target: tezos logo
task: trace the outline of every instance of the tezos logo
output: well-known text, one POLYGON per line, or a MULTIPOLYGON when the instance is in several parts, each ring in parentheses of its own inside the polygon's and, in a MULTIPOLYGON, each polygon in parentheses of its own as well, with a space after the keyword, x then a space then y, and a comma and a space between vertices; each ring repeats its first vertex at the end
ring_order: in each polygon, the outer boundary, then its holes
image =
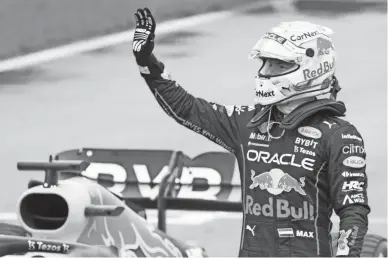
POLYGON ((67 253, 69 250, 70 246, 66 244, 56 244, 40 241, 36 241, 28 240, 28 250, 31 251, 41 251, 46 252, 63 253, 67 253))
POLYGON ((317 139, 321 138, 322 134, 321 131, 313 127, 307 126, 302 127, 298 128, 298 131, 301 135, 312 138, 317 139))
POLYGON ((303 70, 304 80, 308 80, 316 78, 320 76, 333 70, 335 63, 334 59, 333 62, 329 63, 331 62, 326 61, 320 64, 319 68, 315 70, 305 69, 303 70))
POLYGON ((313 151, 302 148, 304 147, 294 146, 294 152, 298 153, 302 153, 308 155, 314 156, 315 158, 316 154, 314 151, 313 151))
POLYGON ((351 157, 347 157, 343 162, 343 165, 354 168, 361 168, 365 166, 366 164, 366 162, 364 158, 356 156, 349 156, 351 157))

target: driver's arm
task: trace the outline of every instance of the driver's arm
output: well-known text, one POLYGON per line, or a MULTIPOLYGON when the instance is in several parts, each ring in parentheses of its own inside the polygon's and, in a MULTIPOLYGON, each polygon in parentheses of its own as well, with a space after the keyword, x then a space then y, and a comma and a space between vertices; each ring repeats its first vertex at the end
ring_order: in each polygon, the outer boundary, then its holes
POLYGON ((363 139, 357 130, 353 125, 347 124, 337 129, 331 135, 328 142, 329 148, 329 175, 331 191, 330 192, 333 207, 340 220, 340 228, 338 246, 336 256, 346 256, 357 257, 361 254, 364 237, 368 229, 368 215, 370 212, 370 208, 368 204, 367 189, 367 180, 365 160, 366 156, 363 139))
POLYGON ((143 67, 139 67, 141 75, 145 80, 157 101, 166 113, 173 118, 180 124, 197 133, 202 135, 233 153, 239 148, 239 136, 237 124, 231 110, 228 110, 223 106, 212 103, 200 98, 197 98, 185 91, 181 86, 171 79, 164 69, 164 64, 158 61, 152 53, 148 60, 147 66, 143 67))

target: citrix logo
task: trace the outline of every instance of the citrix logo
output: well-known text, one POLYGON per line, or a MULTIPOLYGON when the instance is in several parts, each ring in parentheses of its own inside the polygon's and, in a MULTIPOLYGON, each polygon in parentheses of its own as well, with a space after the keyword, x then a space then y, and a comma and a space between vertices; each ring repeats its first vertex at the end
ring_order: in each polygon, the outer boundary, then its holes
POLYGON ((352 144, 351 144, 344 146, 342 149, 342 153, 347 154, 361 154, 365 153, 365 150, 363 146, 356 145, 352 144))

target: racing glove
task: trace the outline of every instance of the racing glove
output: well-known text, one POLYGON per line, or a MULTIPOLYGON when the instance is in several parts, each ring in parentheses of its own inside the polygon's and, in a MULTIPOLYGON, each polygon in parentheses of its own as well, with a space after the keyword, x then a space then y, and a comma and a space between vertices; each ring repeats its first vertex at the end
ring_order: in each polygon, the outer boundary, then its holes
POLYGON ((141 74, 145 78, 159 78, 164 72, 164 67, 163 63, 159 62, 153 54, 155 33, 156 24, 155 20, 153 16, 148 8, 138 9, 136 13, 135 12, 136 26, 133 42, 133 52, 141 74))
POLYGON ((154 41, 156 24, 153 16, 148 8, 138 9, 134 15, 136 20, 136 26, 134 34, 133 42, 132 46, 134 55, 135 55, 136 61, 139 66, 139 69, 142 69, 142 67, 146 67, 152 52, 154 48, 154 41))

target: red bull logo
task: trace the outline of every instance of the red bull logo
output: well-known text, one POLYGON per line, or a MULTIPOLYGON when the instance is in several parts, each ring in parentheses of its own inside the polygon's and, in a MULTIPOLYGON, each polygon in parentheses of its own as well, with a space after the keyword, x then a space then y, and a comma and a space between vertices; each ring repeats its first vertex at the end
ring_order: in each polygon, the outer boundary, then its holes
POLYGON ((315 69, 305 69, 303 70, 304 80, 307 80, 314 79, 324 74, 331 72, 335 67, 335 61, 334 58, 332 62, 325 61, 322 63, 320 63, 319 67, 315 69))
POLYGON ((306 201, 301 202, 299 207, 295 207, 289 204, 289 200, 277 199, 274 201, 273 197, 269 197, 267 204, 263 204, 255 203, 253 197, 249 195, 246 195, 245 210, 245 214, 257 216, 273 217, 280 218, 288 218, 310 220, 314 220, 314 206, 306 201), (276 210, 276 215, 275 211, 276 210))
POLYGON ((270 193, 274 195, 278 195, 284 191, 289 192, 293 190, 302 195, 307 195, 303 188, 305 186, 304 177, 300 178, 299 182, 287 173, 285 173, 280 169, 276 168, 269 171, 270 172, 265 172, 255 176, 255 171, 251 170, 251 176, 252 184, 248 187, 251 189, 258 187, 262 190, 266 190, 270 193))
POLYGON ((331 41, 322 37, 317 39, 317 45, 318 55, 325 55, 330 54, 330 50, 333 49, 334 51, 334 47, 331 41))

